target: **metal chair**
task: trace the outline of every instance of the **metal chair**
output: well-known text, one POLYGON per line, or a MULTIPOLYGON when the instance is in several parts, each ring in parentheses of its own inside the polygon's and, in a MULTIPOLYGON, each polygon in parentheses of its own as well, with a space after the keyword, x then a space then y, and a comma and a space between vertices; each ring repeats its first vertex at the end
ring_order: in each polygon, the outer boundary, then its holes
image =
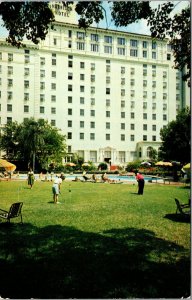
POLYGON ((183 215, 188 216, 190 216, 191 212, 192 211, 188 210, 187 211, 184 209, 189 208, 190 208, 190 205, 188 204, 181 204, 179 200, 175 198, 176 206, 177 206, 176 211, 176 215, 178 211, 183 215))
POLYGON ((23 204, 23 202, 16 202, 18 203, 13 203, 10 208, 9 211, 4 210, 0 209, 0 218, 2 218, 6 220, 10 223, 11 218, 12 219, 20 216, 21 220, 21 224, 23 224, 22 215, 21 211, 23 204))

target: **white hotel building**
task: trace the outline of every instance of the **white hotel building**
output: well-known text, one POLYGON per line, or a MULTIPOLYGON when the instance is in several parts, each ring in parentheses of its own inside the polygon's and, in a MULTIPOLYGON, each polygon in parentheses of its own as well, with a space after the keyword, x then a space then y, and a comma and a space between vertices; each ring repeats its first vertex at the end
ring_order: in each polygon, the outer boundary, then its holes
POLYGON ((70 15, 61 10, 57 10, 61 4, 53 3, 51 5, 56 17, 54 28, 50 28, 45 41, 41 41, 39 45, 26 42, 27 47, 18 49, 7 44, 5 39, 0 39, 0 116, 1 128, 9 121, 17 121, 21 123, 24 119, 32 117, 36 119, 42 118, 47 120, 54 126, 60 128, 67 138, 68 155, 76 153, 87 161, 100 162, 109 161, 113 164, 119 164, 126 163, 135 159, 148 159, 150 146, 157 150, 161 144, 160 135, 160 129, 176 117, 177 111, 190 103, 189 88, 182 82, 180 71, 173 69, 173 56, 166 41, 152 40, 150 36, 92 27, 85 31, 78 27, 76 14, 73 10, 70 15))

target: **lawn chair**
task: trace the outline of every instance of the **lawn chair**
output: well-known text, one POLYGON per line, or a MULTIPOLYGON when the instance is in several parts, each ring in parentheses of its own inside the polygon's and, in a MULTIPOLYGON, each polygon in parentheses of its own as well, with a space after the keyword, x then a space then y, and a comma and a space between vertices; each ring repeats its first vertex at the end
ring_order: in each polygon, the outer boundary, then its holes
POLYGON ((20 216, 21 218, 21 224, 23 224, 21 211, 23 203, 24 202, 16 202, 18 203, 13 203, 10 208, 9 211, 4 210, 0 209, 0 217, 7 220, 7 222, 11 223, 10 222, 10 219, 15 218, 20 216))
POLYGON ((178 211, 183 215, 186 216, 190 216, 191 212, 192 211, 188 210, 186 211, 185 209, 190 207, 190 204, 181 204, 179 200, 175 198, 176 206, 177 206, 176 211, 176 215, 178 211))

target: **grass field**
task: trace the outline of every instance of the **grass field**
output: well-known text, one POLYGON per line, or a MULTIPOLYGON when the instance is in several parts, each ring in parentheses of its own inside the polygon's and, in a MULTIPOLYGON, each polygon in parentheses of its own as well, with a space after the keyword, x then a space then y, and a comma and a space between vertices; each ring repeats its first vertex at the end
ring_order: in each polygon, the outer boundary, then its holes
POLYGON ((180 217, 175 215, 176 207, 174 199, 175 197, 184 202, 188 201, 190 190, 183 186, 178 186, 154 184, 146 184, 143 196, 137 194, 137 186, 130 184, 100 184, 76 182, 63 182, 59 199, 62 204, 55 205, 52 201, 51 182, 36 182, 32 190, 28 188, 26 181, 14 181, 10 182, 0 182, 1 208, 8 210, 11 203, 20 201, 24 202, 22 211, 24 224, 20 225, 19 220, 15 219, 10 226, 2 221, 0 225, 0 296, 4 298, 39 298, 43 299, 86 298, 173 298, 189 297, 190 293, 190 224, 180 217))

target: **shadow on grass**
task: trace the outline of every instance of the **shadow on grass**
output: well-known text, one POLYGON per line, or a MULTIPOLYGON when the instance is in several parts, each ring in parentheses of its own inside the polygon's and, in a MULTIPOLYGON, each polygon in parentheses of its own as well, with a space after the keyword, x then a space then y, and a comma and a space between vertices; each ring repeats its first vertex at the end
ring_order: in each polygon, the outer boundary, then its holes
POLYGON ((163 217, 166 218, 172 221, 177 222, 186 223, 190 223, 191 216, 189 215, 184 215, 177 213, 179 214, 173 213, 175 214, 167 214, 163 217))
POLYGON ((134 228, 116 229, 99 233, 84 232, 72 227, 65 227, 57 225, 38 228, 30 224, 19 225, 15 224, 8 226, 0 224, 0 275, 1 279, 0 292, 1 297, 18 299, 27 298, 55 299, 72 298, 161 298, 175 298, 188 297, 190 293, 190 261, 186 257, 185 249, 177 244, 157 238, 153 232, 134 228))

